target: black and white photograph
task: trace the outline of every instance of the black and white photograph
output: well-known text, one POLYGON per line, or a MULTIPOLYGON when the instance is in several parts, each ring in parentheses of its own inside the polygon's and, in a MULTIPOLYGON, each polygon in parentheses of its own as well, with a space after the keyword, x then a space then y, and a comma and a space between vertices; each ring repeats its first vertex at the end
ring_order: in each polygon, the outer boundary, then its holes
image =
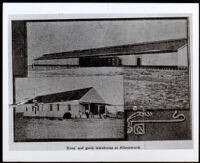
MULTIPOLYGON (((13 151, 44 151, 48 150, 58 152, 80 153, 85 151, 85 160, 90 160, 90 156, 100 160, 101 152, 111 151, 116 152, 116 159, 120 157, 119 152, 127 152, 127 159, 130 160, 128 154, 134 151, 136 155, 136 160, 145 160, 149 158, 137 159, 142 155, 136 154, 147 149, 151 151, 160 149, 171 150, 193 150, 196 146, 196 116, 198 111, 194 102, 197 97, 193 95, 194 91, 194 61, 195 48, 193 17, 189 14, 169 13, 139 14, 135 10, 135 14, 113 14, 109 15, 103 14, 54 14, 50 15, 40 14, 8 15, 7 19, 8 29, 8 53, 7 60, 8 64, 6 68, 8 80, 6 84, 8 88, 8 92, 5 96, 8 102, 6 113, 3 118, 7 120, 4 124, 6 129, 9 149, 13 151)), ((69 154, 70 160, 76 160, 74 155, 69 154)), ((105 158, 111 158, 110 152, 105 154, 105 158)), ((62 160, 65 156, 61 156, 58 160, 62 160)))
POLYGON ((123 94, 123 81, 121 76, 112 77, 106 78, 108 77, 73 77, 31 78, 20 78, 16 79, 16 102, 19 103, 15 110, 15 119, 14 124, 15 128, 15 141, 35 141, 78 140, 94 140, 101 139, 116 140, 125 139, 124 129, 124 117, 123 94))
MULTIPOLYGON (((80 139, 89 138, 94 139, 106 137, 107 131, 102 132, 94 131, 91 135, 89 124, 84 124, 87 126, 83 135, 81 131, 70 131, 74 129, 73 125, 65 130, 62 126, 57 126, 56 121, 49 120, 49 123, 43 123, 43 119, 70 119, 74 119, 86 117, 86 119, 96 116, 100 118, 113 118, 121 117, 126 119, 120 121, 116 120, 116 123, 112 120, 108 129, 113 135, 108 134, 107 138, 123 138, 130 141, 139 140, 191 140, 191 122, 189 72, 189 44, 188 31, 189 23, 187 17, 155 18, 130 19, 95 19, 89 20, 85 19, 61 20, 12 21, 13 49, 13 72, 16 76, 14 85, 15 99, 15 104, 21 105, 15 109, 14 118, 15 116, 14 126, 16 141, 25 140, 22 135, 26 135, 31 134, 30 130, 38 136, 33 136, 29 139, 47 139, 59 138, 80 139), (109 91, 106 94, 113 98, 117 96, 125 101, 105 102, 92 85, 86 84, 93 80, 96 85, 102 86, 98 89, 109 91), (32 125, 34 127, 34 131, 25 118, 35 119, 32 125), (115 115, 107 111, 108 106, 114 106, 115 115), (77 107, 71 107, 73 101, 78 101, 77 107), (72 89, 74 83, 77 83, 77 89, 72 89), (121 75, 121 80, 113 77, 121 75), (46 131, 47 136, 42 135, 42 131, 46 131), (123 108, 122 110, 115 109, 117 106, 123 108), (62 131, 55 132, 55 127, 62 131), (113 85, 118 81, 121 85, 113 85), (40 132, 40 124, 44 125, 40 132), (118 96, 114 91, 121 92, 118 96), (21 108, 26 108, 22 111, 17 111, 21 108), (78 80, 82 87, 78 87, 78 80), (88 95, 89 100, 83 97, 88 95), (19 122, 22 118, 24 122, 19 122), (52 131, 55 135, 51 136, 52 131), (162 132, 164 127, 166 131, 162 132), (48 128, 52 128, 51 132, 48 128)), ((104 126, 101 121, 97 121, 94 127, 99 125, 104 126)), ((76 124, 76 120, 72 120, 72 124, 76 124)), ((77 124, 82 129, 82 125, 77 124)))

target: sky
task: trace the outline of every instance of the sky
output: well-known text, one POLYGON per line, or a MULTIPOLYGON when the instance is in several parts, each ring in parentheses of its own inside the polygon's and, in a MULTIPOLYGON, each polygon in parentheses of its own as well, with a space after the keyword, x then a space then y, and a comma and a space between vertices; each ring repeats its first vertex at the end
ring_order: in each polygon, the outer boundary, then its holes
POLYGON ((104 100, 107 103, 115 105, 122 105, 124 104, 123 95, 123 80, 122 76, 113 76, 108 77, 104 76, 92 76, 88 77, 56 77, 34 78, 16 78, 16 103, 23 102, 29 99, 31 99, 37 96, 42 95, 67 91, 84 88, 93 87, 96 89, 99 94, 104 100))
POLYGON ((28 64, 31 65, 34 58, 40 57, 44 54, 53 53, 63 52, 67 51, 85 49, 94 48, 127 44, 132 44, 142 42, 154 41, 172 39, 183 38, 187 38, 187 27, 186 20, 180 19, 178 20, 173 19, 169 20, 140 20, 106 21, 84 21, 62 22, 27 22, 27 32, 28 54, 28 64))

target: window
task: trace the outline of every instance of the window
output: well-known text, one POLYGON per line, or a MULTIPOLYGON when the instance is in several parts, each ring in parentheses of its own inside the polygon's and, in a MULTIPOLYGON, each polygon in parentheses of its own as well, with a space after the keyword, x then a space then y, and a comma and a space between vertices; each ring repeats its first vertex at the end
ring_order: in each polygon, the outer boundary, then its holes
POLYGON ((34 106, 32 106, 32 111, 34 111, 34 106))
POLYGON ((39 106, 37 106, 37 111, 39 111, 39 106))
POLYGON ((27 113, 28 109, 26 106, 26 111, 27 113))
POLYGON ((58 112, 60 108, 58 107, 60 107, 58 103, 57 106, 57 110, 58 112))
POLYGON ((71 111, 71 105, 69 103, 68 108, 68 110, 71 111))
POLYGON ((53 107, 52 108, 52 104, 50 104, 50 111, 52 111, 53 107))

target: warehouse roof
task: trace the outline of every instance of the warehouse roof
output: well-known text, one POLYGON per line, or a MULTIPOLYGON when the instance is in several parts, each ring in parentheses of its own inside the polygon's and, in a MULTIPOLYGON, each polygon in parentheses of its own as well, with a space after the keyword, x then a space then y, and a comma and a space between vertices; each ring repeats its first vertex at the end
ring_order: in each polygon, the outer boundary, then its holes
POLYGON ((107 56, 111 56, 126 55, 130 55, 130 54, 134 55, 143 54, 147 54, 162 53, 175 52, 181 47, 185 45, 186 45, 188 40, 185 38, 179 38, 181 39, 161 40, 162 41, 146 42, 133 44, 123 45, 113 46, 97 48, 91 49, 77 50, 65 52, 56 53, 46 54, 40 57, 35 59, 36 60, 41 60, 60 59, 75 58, 86 57, 107 56))
POLYGON ((77 100, 81 99, 89 90, 93 88, 94 87, 88 87, 90 88, 86 88, 74 90, 63 92, 62 92, 51 94, 44 95, 38 96, 33 99, 28 100, 25 104, 32 104, 34 101, 35 100, 39 103, 48 103, 61 102, 77 100))

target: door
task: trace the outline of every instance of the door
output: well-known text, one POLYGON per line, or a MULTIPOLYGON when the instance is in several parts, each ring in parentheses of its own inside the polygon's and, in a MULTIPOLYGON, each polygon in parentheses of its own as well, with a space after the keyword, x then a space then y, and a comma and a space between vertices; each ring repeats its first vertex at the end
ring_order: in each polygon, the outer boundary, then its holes
POLYGON ((141 58, 137 58, 137 66, 141 66, 141 58))

